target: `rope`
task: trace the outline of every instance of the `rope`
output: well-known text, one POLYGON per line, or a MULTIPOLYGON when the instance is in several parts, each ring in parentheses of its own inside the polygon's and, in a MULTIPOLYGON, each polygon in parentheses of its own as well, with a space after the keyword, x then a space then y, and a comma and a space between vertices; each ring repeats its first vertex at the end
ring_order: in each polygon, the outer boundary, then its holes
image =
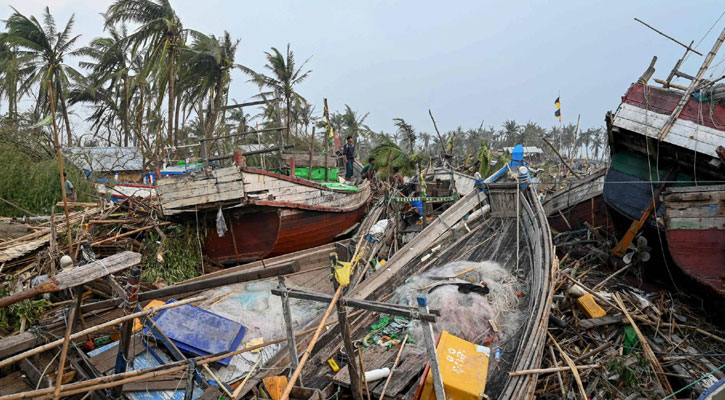
POLYGON ((706 379, 712 376, 714 372, 716 372, 724 368, 725 368, 725 364, 724 364, 719 367, 711 371, 704 375, 700 378, 692 382, 680 389, 663 398, 662 399, 662 400, 666 400, 672 398, 679 393, 685 390, 706 379))

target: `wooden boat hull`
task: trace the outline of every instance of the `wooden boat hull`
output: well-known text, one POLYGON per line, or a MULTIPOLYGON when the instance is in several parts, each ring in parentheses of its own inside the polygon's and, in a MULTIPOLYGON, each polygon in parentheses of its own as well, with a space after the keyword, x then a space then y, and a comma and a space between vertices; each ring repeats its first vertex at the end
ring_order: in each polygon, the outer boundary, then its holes
POLYGON ((609 231, 613 231, 613 225, 608 213, 603 197, 604 177, 607 170, 603 169, 594 173, 581 182, 577 182, 566 188, 549 195, 542 204, 547 215, 549 224, 552 229, 559 232, 586 228, 585 222, 593 226, 602 227, 609 231))
POLYGON ((210 213, 207 222, 207 235, 203 245, 205 255, 215 262, 224 263, 246 262, 286 254, 332 242, 339 235, 347 231, 360 221, 367 209, 364 203, 357 210, 341 213, 285 208, 262 207, 253 210, 231 209, 223 211, 228 230, 221 238, 215 227, 216 214, 210 213))
POLYGON ((725 294, 725 185, 684 188, 669 190, 664 197, 667 244, 672 258, 685 273, 721 294, 725 294))
POLYGON ((317 182, 250 168, 233 166, 190 175, 174 180, 166 179, 159 181, 157 188, 164 215, 195 220, 197 212, 201 212, 206 225, 204 247, 206 255, 210 260, 220 263, 246 262, 284 254, 328 243, 351 228, 362 218, 371 195, 370 183, 366 181, 355 188, 338 184, 317 182), (216 222, 218 211, 222 211, 228 231, 219 236, 216 222))
POLYGON ((563 217, 558 212, 547 217, 551 229, 558 232, 562 232, 586 228, 585 223, 589 224, 596 227, 602 227, 608 231, 613 231, 614 227, 602 195, 598 195, 562 211, 563 217))
POLYGON ((652 251, 653 255, 660 254, 673 261, 682 272, 718 295, 724 294, 723 279, 725 272, 725 219, 723 215, 725 186, 711 184, 725 179, 725 171, 715 149, 725 141, 725 106, 718 104, 708 105, 707 116, 702 118, 703 103, 694 98, 688 99, 685 107, 666 135, 660 138, 660 131, 681 99, 682 93, 661 88, 647 86, 637 83, 629 88, 616 112, 607 116, 608 132, 612 158, 604 189, 604 200, 620 223, 617 227, 621 235, 633 220, 639 219, 653 199, 653 195, 666 180, 666 191, 654 214, 658 219, 650 218, 645 226, 654 240, 649 240, 649 246, 663 248, 652 251))

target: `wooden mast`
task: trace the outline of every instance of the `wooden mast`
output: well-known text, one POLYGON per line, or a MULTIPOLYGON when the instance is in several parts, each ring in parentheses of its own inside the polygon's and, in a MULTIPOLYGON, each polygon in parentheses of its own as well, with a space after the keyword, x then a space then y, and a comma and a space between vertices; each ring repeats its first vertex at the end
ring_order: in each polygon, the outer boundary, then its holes
POLYGON ((686 92, 684 93, 677 106, 662 128, 658 137, 659 140, 663 140, 667 135, 682 111, 692 95, 698 88, 706 71, 725 40, 725 28, 723 30, 710 51, 705 58, 697 74, 692 81, 686 92))

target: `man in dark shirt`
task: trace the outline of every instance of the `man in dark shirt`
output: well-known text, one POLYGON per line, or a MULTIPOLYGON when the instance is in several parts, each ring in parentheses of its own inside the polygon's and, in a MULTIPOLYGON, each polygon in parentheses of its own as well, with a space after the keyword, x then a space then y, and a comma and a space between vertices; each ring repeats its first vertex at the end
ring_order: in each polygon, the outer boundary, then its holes
POLYGON ((362 169, 361 174, 362 178, 371 180, 374 178, 375 174, 375 159, 374 157, 370 157, 368 161, 368 164, 362 169))
POLYGON ((355 147, 352 136, 348 136, 346 139, 346 143, 343 147, 343 154, 345 158, 346 171, 345 178, 346 182, 351 181, 353 176, 353 171, 354 155, 355 147))

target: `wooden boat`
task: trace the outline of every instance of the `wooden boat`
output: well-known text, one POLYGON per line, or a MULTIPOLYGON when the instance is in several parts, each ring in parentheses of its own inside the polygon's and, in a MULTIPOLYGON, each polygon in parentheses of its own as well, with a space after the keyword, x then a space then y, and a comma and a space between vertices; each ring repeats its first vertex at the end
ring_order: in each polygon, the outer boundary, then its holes
MULTIPOLYGON (((505 341, 492 343, 491 348, 502 349, 504 361, 495 362, 492 355, 489 366, 486 395, 492 399, 533 398, 537 375, 509 376, 508 371, 536 368, 540 365, 551 303, 551 289, 554 258, 550 232, 546 218, 534 187, 530 183, 500 182, 507 178, 509 171, 525 167, 522 160, 517 161, 515 154, 513 162, 455 203, 403 247, 373 276, 347 292, 345 298, 381 301, 388 298, 397 288, 414 275, 432 271, 454 260, 466 260, 466 262, 495 261, 517 276, 526 293, 517 305, 526 319, 505 341), (460 222, 466 216, 466 229, 456 229, 460 222), (519 240, 517 240, 517 222, 520 222, 519 240), (516 204, 516 198, 520 199, 519 208, 516 204)), ((302 379, 306 387, 320 389, 326 394, 334 394, 336 385, 344 383, 344 379, 330 376, 327 360, 336 357, 340 345, 339 329, 332 329, 316 344, 314 353, 307 365, 326 367, 304 368, 302 379)), ((412 398, 417 388, 418 380, 426 366, 426 359, 413 353, 401 357, 400 365, 385 395, 385 399, 412 398)), ((376 346, 362 352, 366 368, 390 367, 396 354, 396 350, 382 351, 376 346)), ((353 340, 359 340, 369 332, 368 327, 377 320, 378 315, 368 314, 357 318, 351 324, 353 340)), ((275 360, 267 364, 269 376, 276 374, 288 364, 287 350, 281 350, 275 360)), ((382 389, 383 380, 369 384, 371 397, 378 398, 382 389)), ((487 325, 490 321, 478 321, 473 324, 487 325)))
POLYGON ((603 197, 603 191, 606 169, 601 169, 579 181, 572 182, 565 188, 546 196, 542 204, 547 215, 550 227, 555 231, 562 232, 585 228, 585 222, 593 226, 602 227, 607 230, 612 230, 613 226, 608 214, 603 197))
POLYGON ((669 251, 673 259, 684 272, 693 277, 698 281, 721 293, 725 292, 725 185, 714 185, 712 186, 696 186, 681 188, 672 188, 667 190, 664 197, 666 235, 669 251))
POLYGON ((193 220, 197 218, 204 225, 205 238, 203 246, 206 257, 220 263, 245 262, 288 253, 332 242, 334 238, 351 230, 364 215, 372 191, 367 181, 356 187, 329 182, 318 182, 247 167, 239 167, 235 165, 206 172, 202 171, 179 178, 167 178, 157 181, 157 190, 164 216, 193 220), (229 229, 217 229, 218 221, 229 229), (222 223, 219 213, 224 216, 222 223))
MULTIPOLYGON (((722 277, 725 273, 725 241, 722 236, 725 226, 722 216, 725 193, 725 162, 722 147, 725 142, 725 105, 719 95, 721 89, 706 80, 698 73, 688 88, 680 87, 676 88, 667 81, 656 80, 664 87, 649 86, 647 82, 654 72, 654 62, 638 81, 630 86, 616 112, 607 114, 606 120, 611 154, 611 163, 605 179, 604 199, 621 235, 635 222, 655 200, 656 206, 645 224, 644 234, 651 247, 663 243, 662 251, 652 252, 674 261, 682 271, 718 294, 723 295, 722 277), (663 202, 658 193, 665 193, 663 202)), ((725 29, 712 53, 716 53, 725 35, 725 29)), ((702 68, 706 70, 711 58, 707 56, 702 68)), ((670 75, 681 74, 676 67, 670 75)))

